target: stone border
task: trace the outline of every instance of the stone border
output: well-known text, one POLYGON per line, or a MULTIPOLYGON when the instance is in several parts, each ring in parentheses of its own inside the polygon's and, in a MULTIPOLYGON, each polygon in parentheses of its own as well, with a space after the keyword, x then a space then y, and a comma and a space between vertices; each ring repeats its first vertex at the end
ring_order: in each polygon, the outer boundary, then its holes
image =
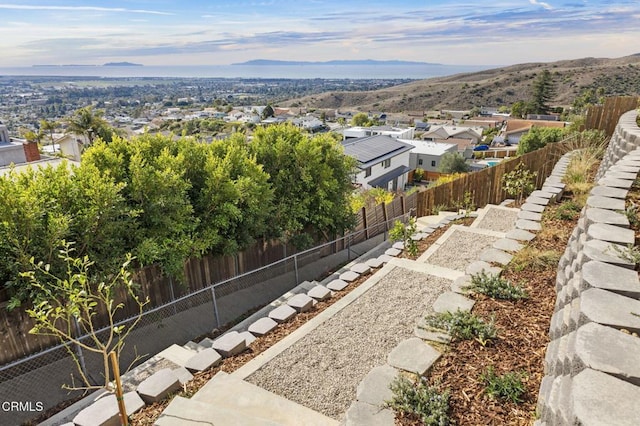
POLYGON ((640 413, 637 409, 637 403, 640 398, 640 370, 638 362, 640 351, 640 339, 630 334, 640 332, 640 282, 633 263, 620 254, 627 250, 625 242, 633 241, 634 235, 625 216, 616 210, 624 209, 624 199, 640 169, 640 131, 635 121, 637 113, 632 111, 622 115, 597 174, 597 186, 594 187, 558 266, 556 285, 557 299, 550 327, 550 341, 545 355, 545 375, 542 381, 538 401, 538 425, 600 424, 633 425, 640 424, 640 413))

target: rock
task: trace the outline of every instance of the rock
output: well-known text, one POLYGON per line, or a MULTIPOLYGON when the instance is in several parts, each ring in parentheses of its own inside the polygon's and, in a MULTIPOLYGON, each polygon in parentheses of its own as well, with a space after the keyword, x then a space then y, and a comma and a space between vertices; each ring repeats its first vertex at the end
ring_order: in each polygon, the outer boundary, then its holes
POLYGON ((158 371, 153 374, 138 385, 137 391, 141 398, 148 404, 160 401, 170 394, 180 389, 181 385, 179 379, 169 368, 165 368, 158 371))

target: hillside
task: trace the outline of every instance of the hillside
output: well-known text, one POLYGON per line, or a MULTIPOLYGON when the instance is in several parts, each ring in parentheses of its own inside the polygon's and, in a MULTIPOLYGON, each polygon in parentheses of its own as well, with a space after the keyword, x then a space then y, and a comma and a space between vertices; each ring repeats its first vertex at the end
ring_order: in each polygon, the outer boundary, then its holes
POLYGON ((417 81, 380 90, 361 92, 331 92, 294 99, 282 103, 283 106, 304 106, 308 108, 373 110, 389 112, 414 111, 440 109, 469 109, 475 106, 494 106, 509 105, 519 100, 526 100, 529 96, 532 82, 542 70, 547 69, 552 73, 557 91, 556 96, 552 103, 556 105, 570 105, 577 96, 586 88, 596 89, 603 87, 606 95, 640 95, 640 54, 620 58, 587 58, 546 63, 527 63, 471 73, 460 74, 417 81))

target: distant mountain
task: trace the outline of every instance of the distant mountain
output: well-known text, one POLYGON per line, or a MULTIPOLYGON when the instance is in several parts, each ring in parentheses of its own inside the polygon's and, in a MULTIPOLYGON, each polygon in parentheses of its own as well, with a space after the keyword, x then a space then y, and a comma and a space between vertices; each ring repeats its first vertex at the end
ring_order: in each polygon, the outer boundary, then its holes
POLYGON ((605 96, 629 95, 634 96, 640 95, 640 54, 619 58, 586 58, 545 63, 526 63, 474 72, 414 81, 405 84, 372 91, 336 91, 313 95, 281 102, 280 106, 303 106, 307 108, 394 112, 407 111, 424 111, 446 109, 469 109, 475 106, 494 106, 510 105, 517 101, 526 100, 531 96, 532 84, 541 71, 547 70, 552 74, 556 92, 551 105, 570 105, 585 89, 590 89, 594 92, 601 90, 605 96))
POLYGON ((108 62, 110 63, 106 63, 102 66, 144 66, 141 64, 134 63, 128 62, 108 62))
POLYGON ((345 65, 368 66, 375 65, 412 66, 416 65, 423 66, 439 66, 443 64, 395 60, 387 60, 383 61, 367 59, 368 60, 346 60, 316 61, 287 61, 277 60, 257 59, 239 63, 234 63, 231 65, 271 66, 275 65, 286 66, 317 65, 327 65, 332 66, 341 65, 339 66, 345 65))

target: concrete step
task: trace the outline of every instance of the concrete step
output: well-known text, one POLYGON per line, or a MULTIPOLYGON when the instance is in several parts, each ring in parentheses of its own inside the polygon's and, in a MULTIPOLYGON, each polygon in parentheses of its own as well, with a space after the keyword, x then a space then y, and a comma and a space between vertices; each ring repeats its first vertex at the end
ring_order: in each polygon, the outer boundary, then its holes
MULTIPOLYGON (((259 424, 268 425, 272 424, 296 426, 300 424, 300 420, 304 418, 304 424, 310 426, 338 425, 337 421, 273 393, 223 372, 219 372, 193 396, 192 400, 207 404, 212 412, 220 409, 236 413, 249 419, 260 420, 264 422, 259 424)), ((239 423, 218 423, 221 424, 249 424, 243 422, 239 423)))
POLYGON ((277 426, 279 423, 249 416, 244 413, 240 413, 221 407, 214 408, 209 404, 192 399, 176 396, 154 423, 158 426, 177 426, 205 424, 212 425, 234 425, 257 426, 277 426))

